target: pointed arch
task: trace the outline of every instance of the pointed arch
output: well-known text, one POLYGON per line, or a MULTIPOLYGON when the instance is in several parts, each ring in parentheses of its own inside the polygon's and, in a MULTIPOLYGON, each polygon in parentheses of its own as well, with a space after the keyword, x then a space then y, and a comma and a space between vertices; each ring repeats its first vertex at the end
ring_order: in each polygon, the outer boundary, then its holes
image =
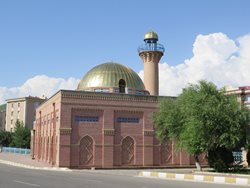
POLYGON ((121 154, 122 160, 121 158, 122 164, 123 165, 134 165, 135 157, 135 142, 133 138, 129 136, 125 137, 122 141, 121 147, 122 151, 122 156, 121 154))
POLYGON ((94 160, 94 142, 93 138, 88 135, 84 136, 80 141, 79 150, 79 164, 82 165, 89 165, 93 164, 94 160))

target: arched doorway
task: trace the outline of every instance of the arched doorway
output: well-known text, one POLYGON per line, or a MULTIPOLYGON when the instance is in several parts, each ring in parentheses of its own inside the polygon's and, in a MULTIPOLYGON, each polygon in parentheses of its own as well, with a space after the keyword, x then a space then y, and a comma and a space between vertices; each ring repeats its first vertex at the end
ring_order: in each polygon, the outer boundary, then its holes
POLYGON ((125 91, 126 83, 124 79, 120 79, 119 82, 119 93, 125 93, 125 91))
POLYGON ((134 147, 134 140, 130 137, 129 136, 124 139, 123 138, 122 145, 122 165, 133 165, 134 163, 134 157, 135 159, 134 154, 135 152, 133 151, 135 150, 134 147))
POLYGON ((82 138, 80 142, 79 159, 79 164, 82 165, 86 165, 93 164, 93 140, 90 136, 86 136, 82 138))

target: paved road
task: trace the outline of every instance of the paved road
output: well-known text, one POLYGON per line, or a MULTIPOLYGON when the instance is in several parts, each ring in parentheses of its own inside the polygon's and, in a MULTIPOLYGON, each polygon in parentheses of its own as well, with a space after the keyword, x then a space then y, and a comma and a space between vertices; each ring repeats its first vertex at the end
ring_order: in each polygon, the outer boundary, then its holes
MULTIPOLYGON (((31 188, 35 187, 48 188, 129 188, 193 188, 207 188, 211 187, 222 188, 235 187, 237 186, 202 183, 193 182, 177 181, 173 181, 156 179, 150 178, 144 178, 128 176, 118 175, 113 175, 95 172, 81 171, 68 172, 60 171, 33 170, 21 168, 10 166, 4 164, 0 164, 0 188, 31 188)), ((238 185, 237 188, 241 188, 238 185)))

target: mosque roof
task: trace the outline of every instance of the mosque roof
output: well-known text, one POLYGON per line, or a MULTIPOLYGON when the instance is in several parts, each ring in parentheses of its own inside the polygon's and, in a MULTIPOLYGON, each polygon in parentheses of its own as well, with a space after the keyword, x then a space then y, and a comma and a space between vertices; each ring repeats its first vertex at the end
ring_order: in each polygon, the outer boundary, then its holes
POLYGON ((122 78, 126 83, 126 87, 129 88, 139 90, 145 90, 145 87, 141 79, 136 72, 135 72, 131 69, 123 65, 113 62, 109 62, 102 64, 98 65, 93 68, 88 72, 86 74, 81 80, 78 85, 77 90, 86 90, 89 88, 96 88, 119 87, 119 82, 122 78))

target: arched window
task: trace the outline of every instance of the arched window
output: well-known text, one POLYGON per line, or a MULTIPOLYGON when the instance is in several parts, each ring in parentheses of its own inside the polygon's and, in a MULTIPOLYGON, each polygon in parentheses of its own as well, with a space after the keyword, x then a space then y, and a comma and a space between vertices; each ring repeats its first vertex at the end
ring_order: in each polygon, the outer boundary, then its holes
POLYGON ((83 137, 80 142, 79 151, 80 149, 79 154, 79 164, 83 166, 84 166, 88 165, 93 164, 94 160, 94 143, 93 139, 89 136, 88 135, 84 137, 83 137))
POLYGON ((119 81, 119 93, 125 93, 125 90, 126 84, 125 80, 121 79, 119 81))

